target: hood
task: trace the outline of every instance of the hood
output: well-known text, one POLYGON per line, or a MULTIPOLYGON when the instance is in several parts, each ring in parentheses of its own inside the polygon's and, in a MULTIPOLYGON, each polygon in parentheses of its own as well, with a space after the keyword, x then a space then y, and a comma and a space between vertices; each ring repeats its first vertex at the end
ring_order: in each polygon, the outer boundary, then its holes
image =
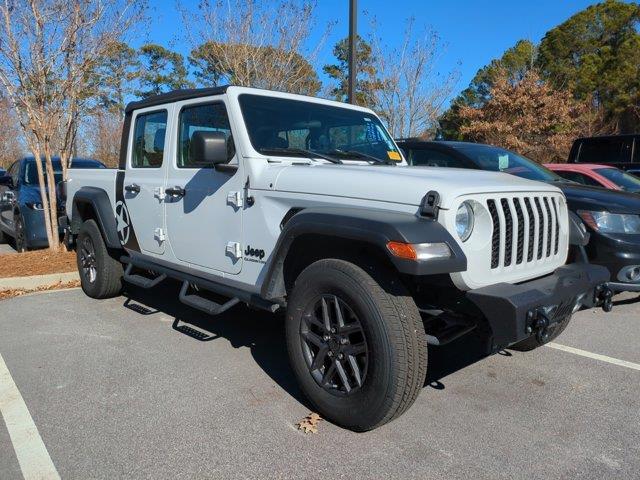
POLYGON ((40 188, 37 186, 26 185, 22 185, 20 189, 20 200, 25 203, 28 202, 32 202, 36 203, 41 202, 40 188))
POLYGON ((434 190, 439 193, 441 207, 447 209, 458 196, 472 194, 502 192, 558 192, 554 185, 523 179, 508 174, 466 169, 431 167, 340 165, 325 164, 286 165, 279 173, 273 185, 274 190, 300 193, 324 195, 380 201, 419 206, 422 199, 429 191, 434 190))
POLYGON ((558 186, 566 196, 570 210, 580 210, 607 211, 613 213, 619 213, 640 214, 640 197, 636 194, 622 191, 605 189, 604 188, 557 182, 553 184, 558 186))

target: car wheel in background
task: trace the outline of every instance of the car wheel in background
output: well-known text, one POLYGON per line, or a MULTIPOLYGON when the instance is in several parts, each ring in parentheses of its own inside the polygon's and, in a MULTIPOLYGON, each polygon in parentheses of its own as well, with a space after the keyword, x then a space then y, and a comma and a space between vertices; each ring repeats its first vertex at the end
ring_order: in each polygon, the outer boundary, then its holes
POLYGON ((28 250, 26 239, 26 234, 24 226, 24 222, 21 215, 18 212, 14 217, 14 231, 15 235, 14 239, 15 243, 15 248, 17 252, 22 253, 28 250))

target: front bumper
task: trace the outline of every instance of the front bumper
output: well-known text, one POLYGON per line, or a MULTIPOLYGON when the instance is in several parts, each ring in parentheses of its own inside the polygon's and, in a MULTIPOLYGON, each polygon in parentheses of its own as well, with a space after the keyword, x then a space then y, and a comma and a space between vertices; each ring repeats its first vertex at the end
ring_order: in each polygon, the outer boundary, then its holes
POLYGON ((601 266, 584 263, 575 263, 560 267, 553 274, 534 280, 518 284, 500 283, 468 291, 466 296, 480 311, 487 320, 492 332, 494 350, 504 348, 536 334, 539 327, 536 323, 543 316, 548 326, 565 319, 581 306, 592 307, 600 303, 600 296, 609 294, 606 284, 610 276, 608 270, 601 266))
POLYGON ((587 255, 590 263, 606 267, 609 271, 611 275, 611 288, 616 291, 640 291, 640 280, 630 281, 623 272, 635 266, 640 266, 640 240, 638 235, 620 234, 613 234, 607 235, 596 232, 591 232, 590 240, 586 248, 587 255))

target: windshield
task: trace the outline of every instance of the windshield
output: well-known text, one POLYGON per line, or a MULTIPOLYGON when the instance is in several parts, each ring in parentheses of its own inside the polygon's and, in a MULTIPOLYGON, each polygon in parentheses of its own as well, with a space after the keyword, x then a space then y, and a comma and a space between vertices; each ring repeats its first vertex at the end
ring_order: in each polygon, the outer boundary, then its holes
POLYGON ((258 95, 243 94, 238 98, 252 145, 256 151, 267 154, 277 152, 282 155, 301 157, 301 150, 327 155, 341 160, 350 159, 385 162, 394 161, 399 162, 402 158, 398 149, 378 118, 374 115, 366 112, 311 102, 258 95))
POLYGON ((487 145, 471 144, 463 147, 459 147, 459 150, 474 161, 482 170, 498 171, 515 175, 526 179, 549 182, 554 181, 567 181, 545 167, 531 160, 504 149, 487 145))
MULTIPOLYGON (((25 163, 24 182, 27 185, 38 185, 38 178, 36 162, 32 160, 25 163)), ((59 161, 57 161, 52 162, 54 173, 55 184, 57 184, 63 180, 61 165, 59 161)), ((45 166, 43 161, 43 172, 46 184, 47 176, 45 166)))
MULTIPOLYGON (((27 185, 38 185, 38 178, 36 162, 32 159, 25 162, 24 177, 24 183, 27 185)), ((105 168, 104 164, 96 160, 84 159, 73 159, 71 165, 73 168, 80 169, 105 168)), ((52 165, 54 172, 54 181, 56 185, 63 180, 62 167, 59 160, 53 160, 52 165)), ((47 178, 45 163, 43 159, 42 165, 45 182, 47 178)))
POLYGON ((612 168, 596 168, 594 171, 611 181, 626 191, 636 192, 640 191, 640 178, 618 169, 612 168))

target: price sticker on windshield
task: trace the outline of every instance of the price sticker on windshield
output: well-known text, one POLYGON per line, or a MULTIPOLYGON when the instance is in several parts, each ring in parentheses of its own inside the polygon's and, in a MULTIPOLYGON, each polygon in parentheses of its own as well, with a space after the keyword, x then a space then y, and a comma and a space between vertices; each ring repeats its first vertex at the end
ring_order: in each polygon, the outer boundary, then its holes
POLYGON ((395 151, 387 151, 388 158, 391 160, 396 161, 401 161, 401 157, 399 152, 395 151))
POLYGON ((507 155, 499 155, 498 158, 498 167, 500 171, 502 171, 508 168, 509 168, 509 156, 507 155))

